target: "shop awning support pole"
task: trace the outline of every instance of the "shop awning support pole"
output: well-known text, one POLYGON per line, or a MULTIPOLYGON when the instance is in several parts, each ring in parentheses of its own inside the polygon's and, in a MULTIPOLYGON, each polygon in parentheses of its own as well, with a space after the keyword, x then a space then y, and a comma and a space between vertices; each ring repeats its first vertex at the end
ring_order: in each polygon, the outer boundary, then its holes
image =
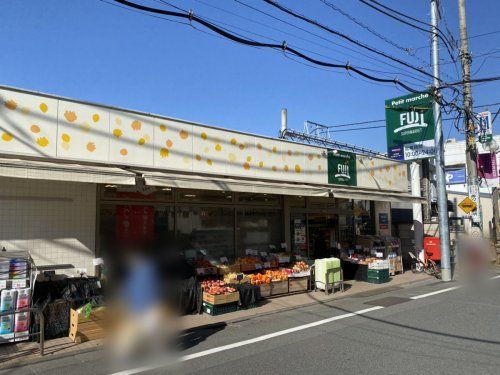
MULTIPOLYGON (((417 251, 423 249, 423 225, 422 204, 417 202, 413 204, 413 219, 414 241, 415 248, 417 251)), ((412 162, 410 165, 411 191, 413 197, 421 197, 421 186, 420 169, 420 165, 416 162, 412 162)))
MULTIPOLYGON (((450 259, 450 240, 449 225, 448 210, 446 186, 446 179, 444 167, 444 146, 442 126, 441 107, 437 97, 433 102, 434 111, 435 127, 436 162, 437 194, 441 259, 441 276, 443 281, 451 281, 452 277, 450 259)), ((437 31, 438 29, 438 0, 431 0, 431 21, 432 27, 431 31, 432 51, 433 83, 434 88, 441 85, 439 77, 440 73, 439 64, 438 37, 437 31)))

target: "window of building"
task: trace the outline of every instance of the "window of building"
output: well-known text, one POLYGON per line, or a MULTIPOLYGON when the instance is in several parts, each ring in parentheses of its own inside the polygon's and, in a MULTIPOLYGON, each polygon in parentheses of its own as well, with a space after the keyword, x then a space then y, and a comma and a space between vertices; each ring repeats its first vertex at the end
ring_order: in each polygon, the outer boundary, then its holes
POLYGON ((234 209, 227 207, 178 207, 176 213, 176 239, 180 250, 184 252, 186 258, 190 259, 197 258, 202 253, 207 260, 218 260, 224 256, 230 258, 234 256, 234 209))
POLYGON ((283 222, 281 210, 271 210, 247 208, 237 209, 236 222, 236 255, 240 257, 245 255, 245 250, 250 249, 269 252, 270 246, 274 247, 276 251, 280 251, 280 246, 283 241, 282 230, 282 224, 283 222))

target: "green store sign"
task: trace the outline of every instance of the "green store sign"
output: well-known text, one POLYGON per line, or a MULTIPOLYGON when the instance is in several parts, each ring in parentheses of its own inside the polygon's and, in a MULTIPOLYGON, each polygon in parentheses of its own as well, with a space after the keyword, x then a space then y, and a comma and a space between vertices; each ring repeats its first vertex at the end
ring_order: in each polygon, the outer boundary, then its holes
POLYGON ((436 151, 434 139, 435 125, 434 120, 433 103, 434 99, 429 92, 422 92, 390 99, 385 101, 387 145, 389 158, 400 160, 409 160, 434 157, 436 151))
POLYGON ((333 184, 351 186, 357 186, 356 158, 356 154, 348 152, 335 150, 335 151, 328 151, 328 183, 333 184))

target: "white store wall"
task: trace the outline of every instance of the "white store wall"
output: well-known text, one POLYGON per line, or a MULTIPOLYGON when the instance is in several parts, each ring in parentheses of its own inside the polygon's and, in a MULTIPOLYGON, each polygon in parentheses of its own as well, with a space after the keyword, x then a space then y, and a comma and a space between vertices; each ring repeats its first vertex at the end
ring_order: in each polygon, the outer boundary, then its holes
POLYGON ((12 250, 30 251, 37 265, 72 263, 77 268, 86 268, 89 275, 94 275, 92 260, 95 256, 96 216, 96 184, 7 178, 0 178, 0 248, 5 247, 7 251, 12 250))

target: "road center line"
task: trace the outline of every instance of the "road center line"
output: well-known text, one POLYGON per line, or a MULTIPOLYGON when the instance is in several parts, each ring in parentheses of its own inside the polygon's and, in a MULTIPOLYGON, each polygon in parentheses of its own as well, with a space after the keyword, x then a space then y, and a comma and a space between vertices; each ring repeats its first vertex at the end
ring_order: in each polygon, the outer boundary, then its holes
MULTIPOLYGON (((381 306, 375 306, 373 307, 325 319, 310 323, 287 329, 268 334, 254 338, 226 345, 183 356, 179 358, 176 362, 183 362, 202 357, 221 352, 244 346, 271 339, 277 337, 300 331, 308 329, 322 325, 339 320, 368 313, 377 310, 385 308, 381 306)), ((138 368, 126 370, 112 374, 113 375, 131 375, 153 370, 173 364, 174 363, 171 361, 164 363, 160 363, 138 368)))
POLYGON ((410 298, 414 300, 423 298, 439 294, 454 290, 455 290, 461 287, 459 284, 458 286, 448 287, 450 288, 443 289, 436 291, 424 294, 411 297, 410 298))

